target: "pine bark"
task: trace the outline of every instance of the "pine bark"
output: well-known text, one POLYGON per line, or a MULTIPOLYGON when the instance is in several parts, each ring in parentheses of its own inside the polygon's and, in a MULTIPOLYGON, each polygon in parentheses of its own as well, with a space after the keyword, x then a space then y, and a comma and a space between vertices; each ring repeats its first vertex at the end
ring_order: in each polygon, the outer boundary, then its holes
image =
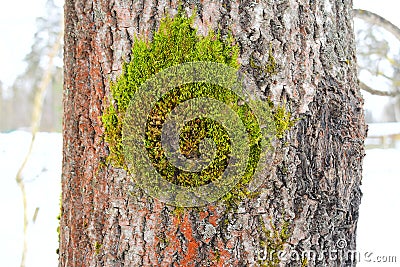
MULTIPOLYGON (((161 19, 167 14, 175 15, 179 1, 149 0, 66 0, 65 6, 64 95, 62 198, 62 212, 60 230, 60 266, 259 266, 260 240, 265 240, 265 232, 260 225, 281 227, 283 221, 289 222, 290 237, 285 243, 284 250, 300 252, 310 250, 322 253, 330 248, 334 249, 338 242, 345 241, 345 250, 356 249, 356 226, 361 195, 360 186, 362 173, 363 143, 366 132, 362 107, 363 103, 357 79, 351 0, 296 0, 230 1, 226 0, 182 1, 186 13, 196 12, 195 25, 202 35, 210 29, 219 29, 225 34, 229 29, 241 47, 240 57, 241 69, 252 78, 260 90, 276 104, 283 104, 299 120, 276 149, 273 162, 273 170, 266 178, 259 197, 246 199, 237 210, 226 213, 224 205, 215 203, 199 210, 188 210, 178 216, 171 207, 138 191, 124 170, 104 165, 108 152, 100 116, 107 103, 103 100, 110 94, 110 84, 121 72, 122 63, 130 59, 130 50, 135 36, 151 38, 161 19), (278 65, 278 73, 269 76, 259 68, 253 68, 251 62, 261 65, 267 62, 270 48, 278 65)), ((315 259, 308 258, 308 266, 351 266, 352 262, 343 257, 315 259)), ((288 259, 279 263, 284 266, 301 266, 302 262, 288 259)))

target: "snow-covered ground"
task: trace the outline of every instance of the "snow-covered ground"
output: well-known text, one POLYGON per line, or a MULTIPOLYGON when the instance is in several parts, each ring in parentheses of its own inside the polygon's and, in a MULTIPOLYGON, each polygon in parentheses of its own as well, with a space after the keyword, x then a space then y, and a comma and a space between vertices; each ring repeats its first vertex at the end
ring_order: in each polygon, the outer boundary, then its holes
MULTIPOLYGON (((364 175, 362 187, 363 196, 358 227, 358 250, 360 254, 360 262, 358 266, 370 267, 375 266, 400 266, 400 253, 398 243, 400 239, 399 223, 400 181, 400 150, 390 149, 372 149, 367 151, 367 155, 364 161, 364 175), (372 263, 382 258, 376 258, 380 256, 397 256, 397 263, 372 263)), ((25 180, 28 197, 28 210, 29 214, 27 267, 57 266, 57 258, 56 249, 58 245, 57 228, 58 222, 56 218, 59 213, 62 138, 60 134, 52 133, 38 133, 31 160, 27 165, 23 175, 25 180), (39 207, 35 222, 33 222, 34 212, 39 207)), ((0 226, 0 266, 10 267, 19 266, 22 247, 22 229, 23 225, 22 200, 21 194, 15 180, 15 175, 29 146, 31 134, 21 131, 4 134, 0 134, 0 172, 1 176, 0 189, 1 217, 0 226)))
POLYGON ((358 266, 368 267, 377 266, 400 266, 400 247, 398 242, 400 241, 400 229, 399 225, 400 219, 400 204, 400 149, 373 149, 367 150, 363 165, 364 171, 363 181, 361 187, 363 194, 362 203, 360 207, 360 214, 358 226, 357 239, 358 250, 361 255, 361 260, 358 266), (397 256, 397 263, 378 263, 379 260, 384 260, 386 256, 397 256))
MULTIPOLYGON (((61 179, 62 139, 61 134, 53 133, 38 133, 30 160, 27 164, 23 176, 26 183, 29 222, 28 229, 28 251, 26 261, 26 267, 58 266, 58 256, 55 251, 58 247, 57 218, 59 211, 59 203, 61 188, 61 179), (39 208, 35 222, 33 220, 36 208, 39 208)), ((0 134, 0 201, 2 209, 0 218, 0 266, 9 267, 20 266, 21 254, 23 243, 23 215, 22 196, 15 179, 16 174, 27 152, 31 138, 31 133, 18 131, 6 134, 0 134)))

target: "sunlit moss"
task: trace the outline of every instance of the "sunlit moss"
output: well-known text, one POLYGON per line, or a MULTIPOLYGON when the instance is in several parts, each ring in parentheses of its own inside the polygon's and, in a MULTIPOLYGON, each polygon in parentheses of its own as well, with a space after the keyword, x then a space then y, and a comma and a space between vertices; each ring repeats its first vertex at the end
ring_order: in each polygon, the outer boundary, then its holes
MULTIPOLYGON (((240 66, 238 62, 239 48, 231 35, 223 36, 217 32, 210 31, 207 36, 201 36, 193 26, 194 17, 187 17, 181 8, 173 19, 168 16, 161 20, 159 28, 151 41, 135 38, 132 49, 131 60, 123 65, 123 71, 116 81, 111 84, 111 92, 110 105, 105 108, 102 118, 105 131, 105 140, 108 144, 110 152, 108 160, 113 166, 128 169, 125 162, 122 143, 122 133, 124 116, 133 96, 145 81, 164 69, 184 63, 196 61, 209 61, 223 64, 238 70, 240 66)), ((237 113, 246 128, 250 152, 249 158, 244 176, 234 188, 223 197, 224 201, 230 205, 237 203, 242 199, 251 196, 246 187, 250 181, 260 158, 261 146, 261 131, 256 118, 247 103, 239 105, 241 101, 240 97, 232 91, 214 84, 202 83, 194 83, 176 87, 161 98, 148 116, 146 130, 145 142, 149 157, 153 165, 164 179, 176 184, 189 187, 203 185, 211 182, 222 174, 226 166, 231 147, 230 139, 223 127, 217 122, 204 118, 193 119, 182 130, 180 136, 180 149, 183 155, 188 158, 196 156, 199 152, 199 141, 205 138, 211 138, 216 145, 217 151, 213 161, 209 166, 200 172, 187 172, 179 169, 172 165, 166 157, 161 144, 161 130, 167 114, 178 105, 189 99, 201 97, 212 98, 224 103, 237 113)), ((281 138, 286 130, 293 125, 289 113, 279 106, 274 112, 273 118, 277 125, 276 137, 281 138)), ((268 71, 274 72, 276 63, 274 59, 270 53, 269 64, 268 71)))

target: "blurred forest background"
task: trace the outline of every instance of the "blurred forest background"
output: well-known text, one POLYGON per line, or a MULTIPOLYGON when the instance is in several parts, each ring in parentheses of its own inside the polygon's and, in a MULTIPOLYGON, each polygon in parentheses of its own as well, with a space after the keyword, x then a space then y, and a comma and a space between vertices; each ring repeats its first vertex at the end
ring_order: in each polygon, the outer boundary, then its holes
POLYGON ((62 6, 56 5, 53 0, 49 0, 46 4, 46 9, 45 16, 37 18, 36 23, 37 30, 33 38, 33 42, 30 52, 26 55, 24 60, 26 65, 25 69, 17 76, 11 86, 6 86, 0 80, 0 132, 8 132, 16 130, 30 130, 35 102, 35 96, 39 94, 41 89, 41 85, 46 86, 45 91, 40 101, 43 101, 43 110, 40 121, 39 131, 52 132, 61 132, 63 71, 62 60, 62 38, 58 38, 62 32, 63 12, 62 6), (43 77, 50 73, 50 80, 45 85, 43 82, 43 77), (52 49, 57 46, 58 47, 56 55, 52 55, 52 49), (51 67, 48 62, 52 62, 51 67))

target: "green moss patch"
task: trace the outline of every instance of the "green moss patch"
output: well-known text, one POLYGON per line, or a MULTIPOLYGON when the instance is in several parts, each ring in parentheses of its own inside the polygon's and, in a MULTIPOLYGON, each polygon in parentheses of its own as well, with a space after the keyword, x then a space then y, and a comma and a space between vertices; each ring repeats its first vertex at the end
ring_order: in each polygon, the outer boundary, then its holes
MULTIPOLYGON (((195 187, 210 183, 222 175, 228 161, 231 148, 231 141, 223 126, 217 122, 204 117, 195 118, 187 123, 181 130, 179 144, 181 154, 188 159, 198 157, 201 152, 200 140, 209 139, 215 144, 216 151, 213 162, 204 169, 198 172, 190 172, 182 170, 172 165, 166 156, 161 143, 161 131, 167 115, 178 105, 188 100, 201 97, 213 98, 225 104, 237 114, 245 127, 248 135, 248 144, 250 149, 249 158, 245 174, 233 190, 226 194, 223 198, 227 203, 237 202, 250 195, 246 188, 254 172, 260 158, 262 134, 256 118, 248 104, 232 91, 213 84, 199 82, 178 86, 171 90, 160 99, 147 117, 145 144, 150 159, 154 167, 163 178, 175 184, 188 187, 195 187)), ((102 119, 105 130, 105 140, 108 144, 110 152, 108 160, 113 166, 128 169, 125 162, 122 141, 122 132, 125 114, 133 96, 147 80, 162 70, 188 62, 203 61, 221 63, 234 69, 239 70, 238 58, 239 48, 231 35, 225 36, 212 31, 206 36, 198 35, 196 29, 192 26, 194 17, 187 17, 180 8, 178 14, 173 18, 168 16, 161 20, 159 28, 154 34, 154 38, 150 41, 135 38, 132 49, 131 61, 123 65, 123 71, 116 81, 111 84, 111 94, 110 105, 105 108, 102 119)), ((290 114, 282 108, 277 108, 274 113, 273 120, 278 124, 276 137, 281 138, 286 130, 292 125, 290 114)))
POLYGON ((291 236, 290 225, 289 221, 283 221, 280 225, 280 227, 277 227, 270 223, 271 230, 268 230, 261 216, 259 216, 259 223, 261 227, 261 231, 260 248, 266 253, 264 256, 265 259, 261 259, 257 262, 263 267, 274 267, 279 266, 280 260, 280 253, 284 251, 284 246, 287 242, 291 236))

